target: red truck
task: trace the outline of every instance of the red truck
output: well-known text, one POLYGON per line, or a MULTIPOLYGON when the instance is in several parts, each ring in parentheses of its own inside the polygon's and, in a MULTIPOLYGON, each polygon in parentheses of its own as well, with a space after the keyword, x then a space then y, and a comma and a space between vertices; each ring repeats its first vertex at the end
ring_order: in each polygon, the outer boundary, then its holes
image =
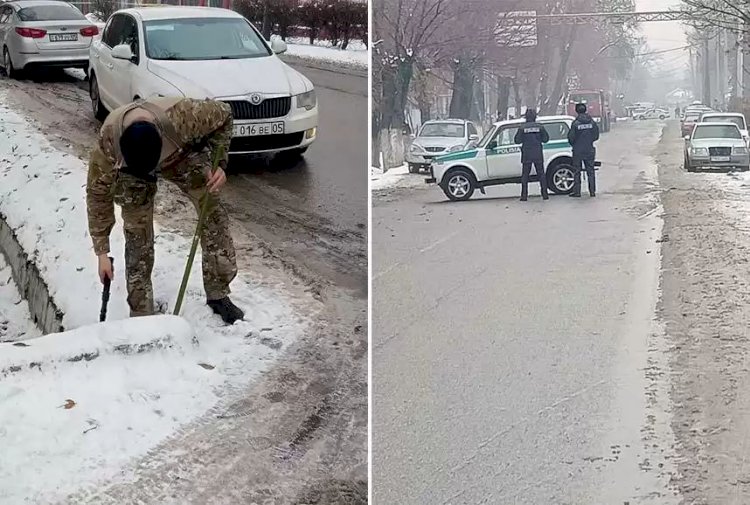
POLYGON ((598 124, 602 132, 608 132, 611 128, 611 110, 610 106, 609 93, 603 90, 571 90, 568 95, 566 113, 571 116, 576 116, 575 107, 577 103, 585 103, 587 106, 587 112, 598 124))

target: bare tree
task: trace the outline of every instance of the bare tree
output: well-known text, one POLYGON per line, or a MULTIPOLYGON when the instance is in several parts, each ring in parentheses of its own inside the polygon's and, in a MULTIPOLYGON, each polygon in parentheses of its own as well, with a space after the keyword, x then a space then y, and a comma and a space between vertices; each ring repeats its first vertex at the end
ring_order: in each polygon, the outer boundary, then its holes
POLYGON ((415 62, 421 58, 429 61, 431 53, 442 44, 448 44, 454 36, 443 28, 449 24, 455 0, 381 0, 373 5, 373 17, 380 20, 375 27, 374 38, 379 42, 373 49, 373 70, 378 70, 382 94, 378 102, 377 119, 373 121, 378 127, 378 144, 381 148, 385 162, 384 170, 401 165, 404 158, 404 146, 401 131, 405 121, 405 111, 411 80, 413 76, 415 62))
POLYGON ((115 0, 91 0, 90 5, 91 12, 104 22, 108 20, 111 15, 119 9, 119 1, 115 0))

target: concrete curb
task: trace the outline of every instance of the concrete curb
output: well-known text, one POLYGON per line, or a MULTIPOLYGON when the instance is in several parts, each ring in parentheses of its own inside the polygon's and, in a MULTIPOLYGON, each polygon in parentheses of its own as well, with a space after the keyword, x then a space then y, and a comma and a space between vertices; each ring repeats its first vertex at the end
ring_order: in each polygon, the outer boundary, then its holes
POLYGON ((37 326, 46 334, 64 331, 63 322, 63 313, 56 304, 49 291, 48 287, 34 261, 30 260, 27 253, 20 244, 13 229, 8 225, 5 216, 0 212, 0 254, 4 255, 11 268, 13 278, 23 298, 27 300, 32 318, 37 326))
POLYGON ((308 68, 342 74, 366 78, 368 77, 368 69, 357 66, 349 65, 344 63, 338 64, 332 63, 322 60, 310 58, 306 58, 285 54, 283 54, 279 57, 287 64, 303 66, 308 68))
POLYGON ((160 349, 185 348, 195 344, 195 337, 192 328, 186 320, 178 316, 158 315, 95 324, 79 328, 73 331, 51 334, 30 340, 12 343, 0 343, 0 378, 15 373, 33 371, 41 372, 44 368, 65 363, 87 362, 98 358, 103 355, 133 355, 160 349))

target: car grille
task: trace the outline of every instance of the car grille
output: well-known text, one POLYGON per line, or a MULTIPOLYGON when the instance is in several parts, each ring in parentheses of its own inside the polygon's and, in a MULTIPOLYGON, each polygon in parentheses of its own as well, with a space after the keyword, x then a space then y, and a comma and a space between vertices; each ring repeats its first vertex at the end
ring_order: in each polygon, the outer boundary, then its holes
POLYGON ((428 152, 432 152, 434 153, 443 152, 445 149, 442 147, 427 147, 424 149, 428 152))
POLYGON ((291 107, 291 97, 281 97, 279 98, 270 98, 265 100, 258 105, 254 105, 247 101, 226 101, 230 106, 232 110, 232 115, 235 120, 251 120, 275 118, 286 116, 289 112, 291 107))
POLYGON ((708 149, 711 156, 730 156, 731 154, 731 147, 712 147, 708 149))
POLYGON ((230 152, 257 151, 280 149, 296 146, 302 143, 304 132, 297 132, 297 133, 278 135, 271 135, 248 137, 234 137, 230 143, 230 152))

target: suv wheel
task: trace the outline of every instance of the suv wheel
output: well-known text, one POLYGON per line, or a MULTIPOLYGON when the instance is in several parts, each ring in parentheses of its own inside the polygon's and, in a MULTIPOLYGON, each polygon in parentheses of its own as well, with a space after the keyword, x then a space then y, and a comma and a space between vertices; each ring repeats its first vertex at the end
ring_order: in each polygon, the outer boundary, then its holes
POLYGON ((547 172, 548 182, 548 186, 551 191, 556 194, 569 194, 573 191, 574 177, 574 169, 572 165, 565 162, 554 164, 547 172))
POLYGON ((108 112, 105 107, 101 100, 99 92, 98 82, 96 74, 92 74, 89 82, 90 92, 90 96, 92 103, 92 109, 95 117, 100 121, 104 121, 108 114, 108 112))
POLYGON ((443 180, 442 188, 447 197, 452 201, 465 201, 470 199, 474 192, 476 184, 474 176, 468 169, 458 169, 449 173, 443 180))
POLYGON ((409 173, 414 174, 418 174, 420 171, 419 166, 415 164, 409 163, 408 165, 408 169, 409 173))

